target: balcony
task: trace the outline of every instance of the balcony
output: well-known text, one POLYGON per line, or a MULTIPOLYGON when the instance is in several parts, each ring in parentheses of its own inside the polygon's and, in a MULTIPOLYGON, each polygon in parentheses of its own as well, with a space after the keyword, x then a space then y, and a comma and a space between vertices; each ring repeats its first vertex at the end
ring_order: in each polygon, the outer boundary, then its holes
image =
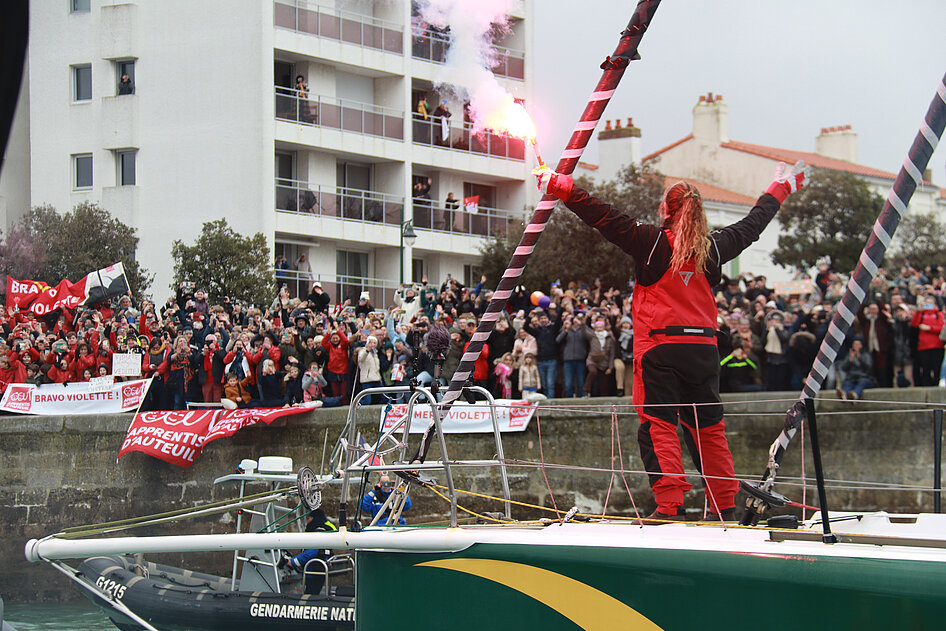
POLYGON ((276 211, 372 223, 379 223, 397 226, 401 224, 404 201, 403 197, 381 193, 341 187, 312 186, 306 182, 294 180, 276 179, 276 211))
POLYGON ((413 130, 412 139, 414 143, 488 156, 520 161, 525 161, 525 140, 484 131, 474 135, 472 123, 465 122, 460 126, 452 126, 447 118, 430 117, 426 120, 415 114, 412 122, 413 130))
POLYGON ((321 274, 316 271, 310 274, 293 270, 276 270, 276 276, 278 283, 287 285, 291 296, 305 299, 312 287, 312 282, 319 281, 322 285, 323 291, 329 295, 333 304, 343 303, 346 299, 350 300, 352 305, 357 305, 360 294, 364 291, 369 292, 374 306, 380 310, 393 304, 393 297, 399 286, 397 280, 392 280, 366 277, 326 274, 321 274))
POLYGON ((368 16, 315 5, 309 9, 304 2, 298 3, 274 2, 274 23, 276 27, 287 29, 301 33, 375 49, 400 55, 403 51, 403 28, 399 25, 368 16))
POLYGON ((415 228, 459 235, 467 235, 481 238, 503 234, 515 225, 521 222, 523 218, 508 211, 490 208, 481 207, 474 213, 469 213, 462 209, 450 210, 440 207, 435 207, 430 200, 416 199, 413 202, 413 224, 415 228))
MULTIPOLYGON (((421 33, 412 37, 412 57, 438 64, 444 63, 452 40, 448 34, 427 29, 421 33)), ((524 80, 525 52, 494 45, 492 48, 495 55, 495 59, 492 71, 495 75, 518 80, 524 80)))
POLYGON ((296 89, 275 86, 275 117, 280 120, 290 121, 305 125, 330 128, 396 140, 403 140, 404 111, 332 97, 316 96, 300 97, 296 89))

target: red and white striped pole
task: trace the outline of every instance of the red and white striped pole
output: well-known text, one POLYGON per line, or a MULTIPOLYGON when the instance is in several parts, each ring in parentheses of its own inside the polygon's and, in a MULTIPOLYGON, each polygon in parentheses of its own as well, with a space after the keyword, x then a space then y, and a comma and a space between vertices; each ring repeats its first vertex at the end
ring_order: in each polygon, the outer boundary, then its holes
MULTIPOLYGON (((588 101, 580 120, 575 128, 555 170, 560 173, 572 174, 629 62, 640 58, 637 48, 661 0, 640 0, 614 51, 601 65, 603 73, 588 101)), ((442 414, 446 414, 452 404, 459 396, 472 373, 475 362, 519 279, 526 264, 549 218, 557 200, 555 196, 546 193, 538 204, 506 270, 503 275, 444 395, 441 405, 442 414)), ((422 442, 411 462, 424 462, 432 440, 435 427, 431 422, 423 436, 422 442)))

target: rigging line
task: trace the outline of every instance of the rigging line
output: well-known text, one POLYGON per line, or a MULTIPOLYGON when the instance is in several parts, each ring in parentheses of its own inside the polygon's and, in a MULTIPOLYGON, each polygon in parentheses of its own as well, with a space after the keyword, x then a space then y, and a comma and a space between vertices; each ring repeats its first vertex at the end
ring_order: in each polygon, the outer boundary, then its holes
POLYGON ((540 419, 538 413, 536 413, 536 423, 538 435, 542 473, 545 480, 547 489, 558 519, 561 520, 561 516, 558 511, 556 502, 547 476, 545 471, 544 462, 544 455, 540 419))
POLYGON ((613 486, 615 474, 613 470, 614 466, 615 436, 615 427, 614 427, 616 416, 614 407, 612 405, 612 413, 610 425, 611 433, 611 445, 610 464, 612 468, 612 471, 610 475, 607 492, 602 511, 606 515, 611 492, 613 486))
MULTIPOLYGON (((826 479, 826 482, 835 482, 827 488, 865 490, 918 491, 934 491, 933 487, 866 481, 851 481, 835 479, 826 479)), ((544 466, 550 469, 573 471, 582 471, 594 473, 608 473, 622 471, 608 468, 550 463, 510 459, 501 461, 508 466, 516 466, 524 468, 540 468, 544 466)), ((753 480, 751 474, 743 474, 732 477, 720 476, 706 476, 712 479, 746 481, 753 480)), ((641 475, 680 475, 658 472, 649 472, 642 470, 622 470, 626 473, 641 475)), ((703 474, 693 470, 684 470, 684 476, 699 477, 703 474)), ((786 483, 792 486, 802 486, 804 482, 786 483)), ((800 479, 788 475, 785 480, 800 479)), ((811 483, 811 479, 806 479, 807 483, 811 483)))
POLYGON ((629 486, 625 473, 623 456, 621 443, 619 419, 616 413, 614 416, 615 428, 618 440, 617 443, 619 460, 621 467, 620 474, 632 506, 636 517, 640 519, 640 514, 637 507, 629 486))

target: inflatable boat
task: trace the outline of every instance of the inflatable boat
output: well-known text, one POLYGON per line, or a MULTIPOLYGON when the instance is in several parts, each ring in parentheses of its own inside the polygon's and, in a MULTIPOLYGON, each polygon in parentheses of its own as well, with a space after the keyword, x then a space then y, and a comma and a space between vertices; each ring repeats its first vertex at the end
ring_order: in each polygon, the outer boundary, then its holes
MULTIPOLYGON (((165 630, 177 629, 230 631, 268 629, 315 629, 338 630, 354 628, 354 587, 349 585, 328 586, 328 593, 306 594, 297 591, 271 592, 231 590, 231 579, 148 562, 138 563, 133 556, 104 556, 89 558, 79 565, 78 570, 99 588, 107 592, 156 627, 165 630)), ((110 608, 97 593, 82 588, 83 594, 106 611, 117 628, 138 631, 141 626, 110 608)))

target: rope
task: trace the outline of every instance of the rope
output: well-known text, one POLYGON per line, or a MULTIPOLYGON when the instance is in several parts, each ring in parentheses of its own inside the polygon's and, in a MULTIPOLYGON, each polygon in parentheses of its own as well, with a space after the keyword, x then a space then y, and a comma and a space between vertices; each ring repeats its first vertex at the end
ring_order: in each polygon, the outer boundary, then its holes
POLYGON ((315 510, 299 514, 298 516, 282 525, 275 526, 280 521, 292 514, 302 506, 304 505, 300 501, 295 507, 276 519, 272 522, 263 526, 257 533, 272 532, 277 532, 314 511, 315 510), (269 527, 277 526, 270 531, 269 527))
POLYGON ((219 514, 250 504, 266 503, 277 500, 295 491, 295 488, 278 491, 270 491, 228 500, 221 501, 190 508, 182 509, 122 520, 72 527, 63 530, 57 536, 68 539, 77 538, 109 532, 116 532, 142 526, 172 521, 190 519, 195 517, 219 514))
POLYGON ((545 466, 542 436, 541 433, 541 426, 538 412, 536 415, 536 424, 537 428, 540 453, 541 467, 546 486, 556 514, 559 519, 561 519, 549 481, 545 471, 545 466))

